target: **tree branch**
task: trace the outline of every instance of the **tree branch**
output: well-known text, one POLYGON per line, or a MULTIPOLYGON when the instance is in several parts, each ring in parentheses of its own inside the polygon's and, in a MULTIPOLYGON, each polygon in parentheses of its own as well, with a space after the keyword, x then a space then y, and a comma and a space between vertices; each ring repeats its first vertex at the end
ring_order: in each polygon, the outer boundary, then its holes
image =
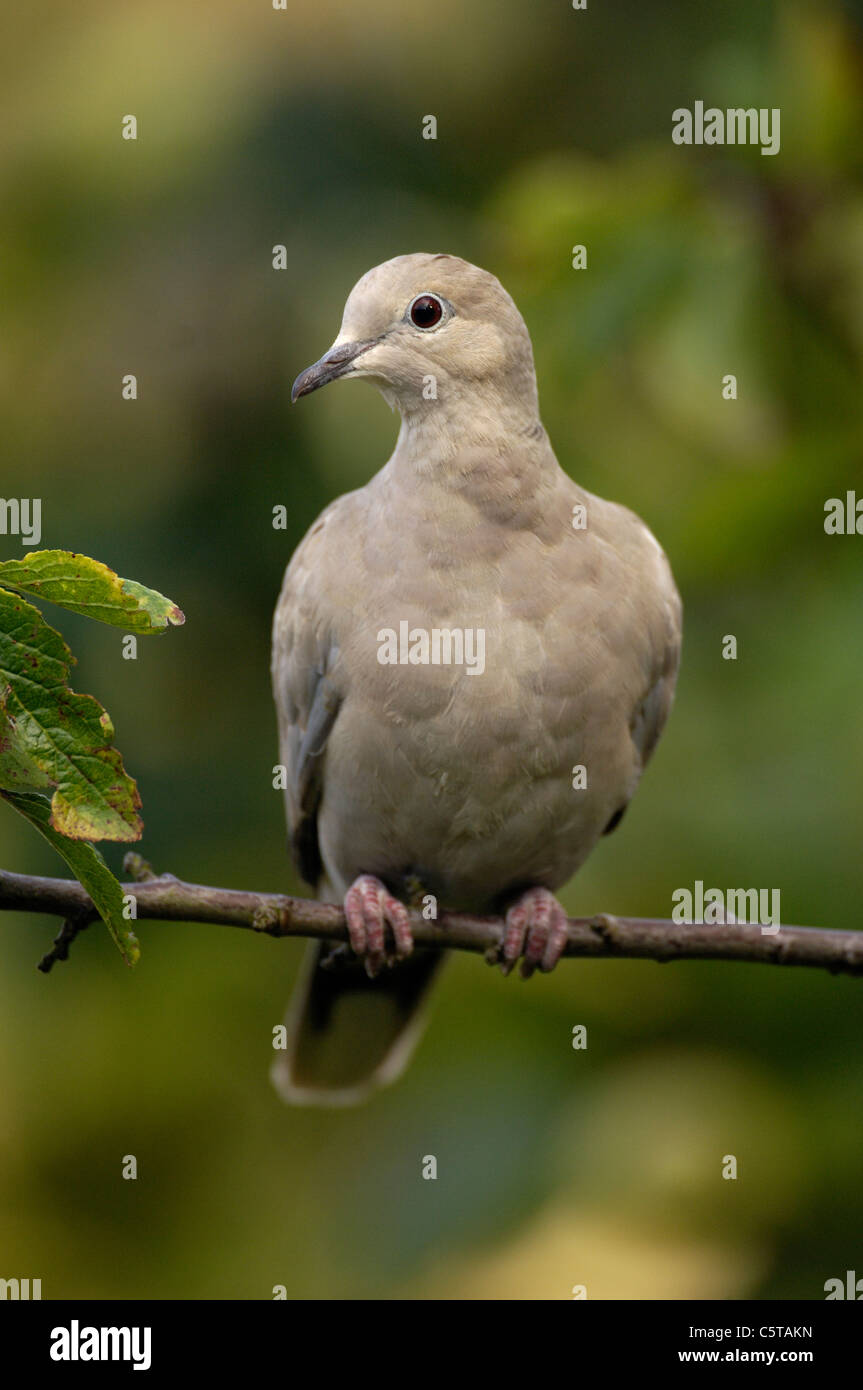
MULTIPOLYGON (((681 925, 668 920, 604 916, 569 919, 568 957, 651 959, 660 962, 683 959, 704 959, 825 968, 832 973, 863 975, 863 932, 783 925, 776 935, 765 934, 757 924, 681 925)), ((157 876, 138 855, 128 855, 124 867, 137 880, 123 886, 137 901, 137 920, 201 922, 242 928, 275 937, 300 937, 346 943, 348 936, 341 906, 274 894, 242 891, 184 883, 171 875, 157 876)), ((13 874, 0 870, 0 910, 57 915, 67 924, 39 967, 48 970, 55 959, 64 959, 74 932, 68 924, 81 924, 99 918, 91 900, 78 881, 13 874)), ((494 963, 503 933, 502 919, 450 912, 431 922, 412 912, 412 928, 416 944, 482 953, 494 963)))

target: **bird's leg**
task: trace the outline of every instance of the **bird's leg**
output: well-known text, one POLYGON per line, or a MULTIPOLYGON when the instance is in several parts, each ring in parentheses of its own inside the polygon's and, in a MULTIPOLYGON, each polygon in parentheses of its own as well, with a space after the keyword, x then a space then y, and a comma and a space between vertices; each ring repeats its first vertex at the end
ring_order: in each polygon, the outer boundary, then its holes
POLYGON ((509 975, 520 955, 524 955, 520 971, 523 978, 528 979, 538 967, 543 973, 552 970, 562 956, 568 937, 566 913, 552 893, 544 887, 535 887, 524 892, 512 905, 506 913, 504 936, 498 958, 503 974, 509 975))
POLYGON ((390 926, 395 947, 395 959, 404 959, 413 951, 413 941, 407 909, 401 902, 390 894, 383 883, 372 874, 363 874, 356 878, 345 895, 344 906, 351 946, 356 955, 364 961, 366 972, 373 979, 389 961, 387 956, 386 927, 390 926))

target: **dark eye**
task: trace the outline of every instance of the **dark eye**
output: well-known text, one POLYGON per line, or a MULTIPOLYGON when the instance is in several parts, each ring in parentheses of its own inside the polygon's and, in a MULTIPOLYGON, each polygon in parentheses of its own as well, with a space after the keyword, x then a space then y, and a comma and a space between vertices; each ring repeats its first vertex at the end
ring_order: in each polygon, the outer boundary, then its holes
POLYGON ((423 294, 414 299, 409 308, 409 316, 413 324, 419 328, 426 329, 434 327, 440 320, 443 314, 443 306, 441 302, 435 295, 423 294))

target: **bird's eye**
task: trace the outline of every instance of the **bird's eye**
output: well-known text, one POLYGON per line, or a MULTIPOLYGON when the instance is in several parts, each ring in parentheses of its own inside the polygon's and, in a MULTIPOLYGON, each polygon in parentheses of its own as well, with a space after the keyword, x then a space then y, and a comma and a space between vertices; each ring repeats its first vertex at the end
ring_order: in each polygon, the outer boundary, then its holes
POLYGON ((440 321, 443 314, 443 306, 441 302, 436 296, 429 294, 423 294, 416 297, 409 307, 408 313, 411 321, 415 326, 421 329, 428 329, 437 325, 440 321))

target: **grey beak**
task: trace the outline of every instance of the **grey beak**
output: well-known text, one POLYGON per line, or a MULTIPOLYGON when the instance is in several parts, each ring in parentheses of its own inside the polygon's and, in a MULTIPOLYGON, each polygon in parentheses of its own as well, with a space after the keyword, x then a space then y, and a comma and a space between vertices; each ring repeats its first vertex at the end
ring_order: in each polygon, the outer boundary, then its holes
POLYGON ((372 346, 375 340, 346 343, 334 347, 319 360, 299 374, 293 384, 291 395, 292 403, 317 389, 346 374, 350 366, 359 355, 372 346))

